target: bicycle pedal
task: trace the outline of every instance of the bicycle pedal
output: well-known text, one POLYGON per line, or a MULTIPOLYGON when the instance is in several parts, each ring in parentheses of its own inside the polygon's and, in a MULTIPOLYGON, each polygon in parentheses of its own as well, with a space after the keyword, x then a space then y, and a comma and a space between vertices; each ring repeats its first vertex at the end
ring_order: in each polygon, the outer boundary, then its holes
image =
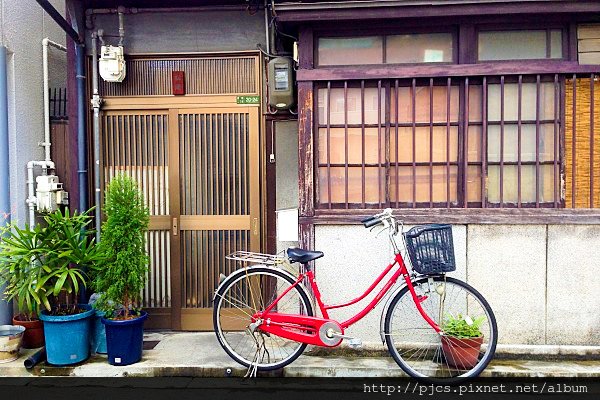
POLYGON ((350 347, 354 349, 357 349, 362 347, 362 340, 359 338, 350 338, 347 343, 350 347))

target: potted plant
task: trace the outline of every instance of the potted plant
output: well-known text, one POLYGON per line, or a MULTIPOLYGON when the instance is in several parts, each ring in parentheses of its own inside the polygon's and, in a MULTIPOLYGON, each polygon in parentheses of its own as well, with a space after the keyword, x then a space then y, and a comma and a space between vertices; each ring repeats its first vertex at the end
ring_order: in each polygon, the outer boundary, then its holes
POLYGON ((0 282, 5 282, 6 286, 3 294, 6 301, 16 300, 17 312, 12 321, 14 325, 24 326, 25 330, 22 339, 22 348, 37 348, 44 346, 44 333, 42 321, 38 318, 39 312, 39 305, 35 296, 35 288, 36 284, 34 267, 31 262, 29 256, 37 251, 41 234, 41 227, 21 229, 13 225, 7 225, 2 228, 3 237, 0 243, 0 282))
POLYGON ((139 361, 142 355, 143 333, 143 325, 148 313, 140 310, 141 294, 145 285, 148 260, 145 248, 149 219, 149 211, 145 205, 143 196, 135 180, 123 175, 118 175, 111 180, 106 190, 104 208, 106 219, 102 226, 102 239, 100 246, 105 257, 94 271, 93 286, 97 293, 103 293, 98 302, 98 308, 106 313, 102 321, 105 325, 109 364, 114 365, 128 365, 139 361))
POLYGON ((14 227, 3 241, 1 247, 0 269, 5 271, 19 268, 24 274, 15 275, 13 282, 9 281, 8 289, 19 286, 26 288, 27 294, 22 289, 15 294, 19 302, 24 302, 30 307, 40 310, 37 314, 44 324, 44 331, 47 359, 49 363, 56 365, 69 365, 85 360, 89 355, 89 319, 93 312, 90 306, 77 303, 78 295, 81 288, 86 286, 88 278, 81 267, 92 265, 101 258, 93 238, 93 231, 88 229, 91 219, 87 212, 71 214, 67 208, 64 212, 58 211, 44 216, 44 225, 37 225, 33 228, 21 229, 14 227))
POLYGON ((470 369, 476 365, 479 360, 480 351, 483 341, 483 335, 480 329, 481 324, 485 321, 486 317, 484 316, 473 318, 467 315, 459 314, 455 316, 449 314, 446 318, 443 325, 443 335, 441 336, 442 350, 448 365, 461 369, 470 369))

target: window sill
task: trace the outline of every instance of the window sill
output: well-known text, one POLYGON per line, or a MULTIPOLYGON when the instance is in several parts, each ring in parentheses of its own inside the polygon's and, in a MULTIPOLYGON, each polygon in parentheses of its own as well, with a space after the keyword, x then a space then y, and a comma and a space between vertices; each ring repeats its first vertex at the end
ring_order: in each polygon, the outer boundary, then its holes
MULTIPOLYGON (((406 224, 444 223, 455 224, 497 224, 520 225, 550 224, 565 225, 571 224, 582 225, 600 225, 600 209, 509 209, 451 209, 442 208, 438 209, 394 209, 394 215, 406 224)), ((325 225, 348 224, 359 224, 361 219, 376 214, 377 210, 356 209, 342 210, 322 210, 317 209, 314 216, 299 216, 300 223, 308 223, 325 225)))

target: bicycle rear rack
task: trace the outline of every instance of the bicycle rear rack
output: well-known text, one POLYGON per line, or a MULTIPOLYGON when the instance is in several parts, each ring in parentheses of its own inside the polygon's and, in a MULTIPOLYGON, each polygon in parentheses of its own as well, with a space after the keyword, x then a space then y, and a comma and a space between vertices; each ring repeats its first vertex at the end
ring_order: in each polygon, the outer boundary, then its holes
POLYGON ((237 251, 226 256, 226 258, 230 260, 234 260, 249 263, 256 263, 270 265, 277 265, 283 263, 286 257, 280 255, 276 255, 244 251, 237 251))

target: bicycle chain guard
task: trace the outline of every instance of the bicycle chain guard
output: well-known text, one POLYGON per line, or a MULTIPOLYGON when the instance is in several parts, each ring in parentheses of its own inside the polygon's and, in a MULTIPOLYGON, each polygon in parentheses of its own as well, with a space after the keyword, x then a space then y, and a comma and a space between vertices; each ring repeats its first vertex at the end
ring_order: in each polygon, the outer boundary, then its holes
POLYGON ((263 315, 255 314, 252 318, 253 322, 262 320, 262 323, 257 327, 260 331, 268 333, 284 338, 308 344, 327 347, 334 347, 340 344, 343 338, 338 336, 345 333, 339 323, 333 320, 316 317, 301 315, 277 313, 263 315))

